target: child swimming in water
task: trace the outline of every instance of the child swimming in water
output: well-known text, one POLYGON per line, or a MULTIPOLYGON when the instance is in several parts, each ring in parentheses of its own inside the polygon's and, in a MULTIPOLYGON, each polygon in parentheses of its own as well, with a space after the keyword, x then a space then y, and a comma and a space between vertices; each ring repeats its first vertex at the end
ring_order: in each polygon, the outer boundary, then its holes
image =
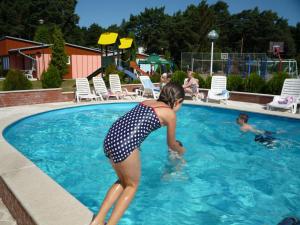
POLYGON ((259 130, 255 128, 249 124, 248 123, 249 116, 247 114, 241 113, 237 119, 236 120, 237 124, 240 125, 240 130, 244 132, 251 132, 255 134, 255 141, 258 142, 262 143, 269 147, 272 147, 274 143, 275 138, 273 137, 272 136, 272 132, 267 131, 259 130))
POLYGON ((237 119, 236 120, 237 124, 241 125, 240 126, 240 130, 244 132, 251 132, 258 135, 260 134, 264 134, 264 131, 259 130, 253 127, 249 124, 248 123, 249 116, 247 114, 241 113, 237 119))
POLYGON ((164 86, 161 92, 158 100, 148 100, 139 104, 115 122, 110 129, 104 141, 104 153, 109 158, 110 162, 116 173, 118 179, 109 189, 97 215, 93 220, 90 225, 101 225, 105 224, 105 218, 111 207, 115 204, 114 208, 107 222, 107 225, 113 225, 117 224, 132 200, 137 190, 140 179, 141 172, 140 153, 140 145, 151 132, 163 126, 167 126, 167 142, 170 149, 180 155, 184 154, 185 150, 175 138, 176 120, 176 113, 180 108, 184 99, 185 92, 181 86, 174 83, 169 83, 164 86))

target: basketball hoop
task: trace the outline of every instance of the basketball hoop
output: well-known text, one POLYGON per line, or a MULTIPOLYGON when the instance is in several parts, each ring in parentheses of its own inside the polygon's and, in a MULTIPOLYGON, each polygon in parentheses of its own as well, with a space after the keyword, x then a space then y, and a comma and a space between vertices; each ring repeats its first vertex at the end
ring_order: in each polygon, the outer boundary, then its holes
POLYGON ((278 56, 280 55, 280 46, 278 45, 274 45, 273 48, 273 55, 278 56))
POLYGON ((223 60, 227 60, 228 58, 228 53, 221 53, 221 59, 223 60))
POLYGON ((282 70, 282 62, 281 53, 285 52, 284 51, 284 43, 282 42, 270 42, 270 52, 272 52, 274 56, 278 57, 279 61, 280 61, 278 67, 278 72, 281 72, 282 70))

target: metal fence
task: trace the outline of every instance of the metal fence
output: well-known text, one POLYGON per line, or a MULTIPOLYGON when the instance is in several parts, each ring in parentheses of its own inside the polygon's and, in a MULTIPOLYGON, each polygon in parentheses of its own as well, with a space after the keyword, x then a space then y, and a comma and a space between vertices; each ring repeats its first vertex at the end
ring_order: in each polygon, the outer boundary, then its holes
MULTIPOLYGON (((256 73, 265 79, 269 79, 272 74, 278 72, 281 67, 281 71, 288 73, 290 77, 299 77, 298 71, 297 64, 296 60, 292 59, 285 59, 281 61, 278 59, 272 59, 268 57, 266 53, 213 53, 213 73, 224 74, 226 75, 231 74, 239 74, 244 77, 248 76, 252 73, 256 73)), ((189 69, 195 72, 203 74, 210 74, 211 55, 210 53, 182 52, 181 55, 181 69, 185 70, 189 69)))

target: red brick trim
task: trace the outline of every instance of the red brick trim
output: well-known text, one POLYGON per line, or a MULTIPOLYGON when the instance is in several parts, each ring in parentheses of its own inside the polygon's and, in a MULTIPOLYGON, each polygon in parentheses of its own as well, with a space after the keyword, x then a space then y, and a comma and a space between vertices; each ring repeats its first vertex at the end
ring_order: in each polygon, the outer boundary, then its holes
POLYGON ((0 92, 0 107, 16 106, 21 105, 25 105, 38 104, 45 103, 58 102, 73 101, 74 97, 74 93, 62 93, 62 88, 57 88, 59 89, 40 89, 32 90, 16 91, 0 92))
POLYGON ((36 224, 29 214, 27 212, 22 205, 14 195, 5 183, 2 178, 1 176, 0 179, 0 197, 12 216, 16 220, 17 224, 28 225, 36 225, 36 224))

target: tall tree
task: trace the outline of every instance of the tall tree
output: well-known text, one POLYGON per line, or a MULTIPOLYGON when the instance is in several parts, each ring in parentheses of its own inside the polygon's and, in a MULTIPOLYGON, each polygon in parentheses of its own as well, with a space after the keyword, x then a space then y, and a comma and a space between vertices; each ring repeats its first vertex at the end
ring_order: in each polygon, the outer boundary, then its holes
POLYGON ((93 23, 87 30, 86 28, 85 35, 85 46, 92 47, 98 47, 98 40, 102 32, 104 32, 104 29, 97 24, 93 23))
POLYGON ((49 28, 48 27, 44 25, 40 25, 37 29, 34 36, 34 41, 41 42, 41 43, 45 43, 49 44, 53 42, 52 41, 51 35, 49 31, 49 28))
POLYGON ((67 67, 68 57, 66 53, 65 54, 65 49, 64 47, 65 43, 61 30, 57 27, 55 25, 53 32, 53 41, 52 52, 52 56, 50 64, 56 67, 58 70, 61 77, 62 78, 68 71, 68 65, 67 67))
POLYGON ((29 39, 33 39, 36 30, 39 25, 39 20, 43 19, 46 25, 50 26, 56 25, 60 27, 67 41, 71 43, 74 38, 74 29, 76 31, 79 18, 75 13, 76 0, 25 0, 27 1, 19 0, 0 0, 0 36, 9 35, 29 39))
POLYGON ((125 29, 128 32, 133 32, 135 36, 138 41, 138 44, 145 47, 148 53, 161 53, 163 48, 168 48, 167 34, 166 36, 167 31, 166 16, 164 12, 164 7, 159 8, 153 8, 149 9, 147 8, 141 13, 137 16, 131 15, 128 23, 125 29))

